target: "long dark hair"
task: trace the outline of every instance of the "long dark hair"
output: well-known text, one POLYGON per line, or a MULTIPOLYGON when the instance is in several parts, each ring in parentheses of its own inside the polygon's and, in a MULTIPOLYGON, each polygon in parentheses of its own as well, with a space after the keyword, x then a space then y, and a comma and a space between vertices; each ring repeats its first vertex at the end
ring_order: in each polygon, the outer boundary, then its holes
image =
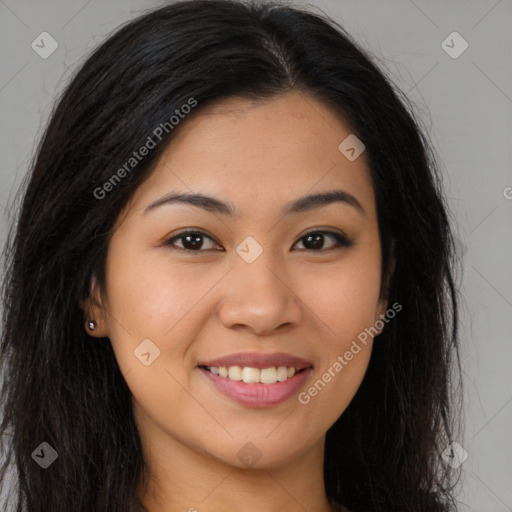
POLYGON ((382 247, 383 293, 403 307, 375 342, 367 373, 352 402, 327 433, 324 470, 327 496, 333 505, 342 504, 354 511, 447 511, 456 508, 453 491, 460 475, 444 462, 441 453, 456 437, 461 391, 457 322, 456 256, 449 213, 431 144, 406 98, 337 23, 320 14, 276 4, 222 0, 181 1, 151 11, 120 28, 89 56, 59 98, 24 184, 22 204, 4 249, 3 324, 1 347, 3 417, 1 427, 2 478, 13 463, 16 470, 16 512, 123 512, 143 509, 134 490, 146 466, 131 409, 131 395, 107 338, 97 341, 86 335, 80 301, 88 295, 93 274, 103 287, 105 257, 114 222, 138 186, 146 179, 178 127, 168 121, 185 105, 196 101, 195 112, 215 101, 232 96, 260 100, 293 90, 318 99, 336 111, 364 144, 374 186, 382 247), (58 452, 58 462, 43 470, 36 462, 32 453, 45 441, 58 452), (128 170, 125 163, 161 127, 161 142, 128 170))

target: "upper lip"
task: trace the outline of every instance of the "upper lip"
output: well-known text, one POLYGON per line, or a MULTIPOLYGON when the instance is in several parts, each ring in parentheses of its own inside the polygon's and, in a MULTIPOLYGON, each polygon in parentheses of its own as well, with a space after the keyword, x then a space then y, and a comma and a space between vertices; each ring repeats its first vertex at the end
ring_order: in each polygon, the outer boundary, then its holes
POLYGON ((223 366, 226 367, 235 366, 259 368, 259 369, 284 366, 289 367, 293 367, 298 370, 311 367, 312 363, 302 358, 294 356, 290 354, 281 352, 271 353, 247 352, 232 354, 212 360, 201 362, 197 366, 219 367, 223 366))

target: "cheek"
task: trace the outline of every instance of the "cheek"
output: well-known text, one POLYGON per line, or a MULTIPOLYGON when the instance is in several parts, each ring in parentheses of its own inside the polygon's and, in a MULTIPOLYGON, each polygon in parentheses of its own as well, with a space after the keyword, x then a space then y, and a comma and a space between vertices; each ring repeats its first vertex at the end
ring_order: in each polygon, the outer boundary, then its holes
POLYGON ((327 274, 319 271, 314 275, 309 275, 308 281, 309 285, 304 288, 308 303, 319 320, 317 326, 322 333, 322 352, 317 379, 306 392, 305 400, 315 400, 320 408, 333 411, 331 419, 333 422, 349 404, 356 392, 366 372, 372 349, 374 331, 370 330, 375 324, 380 288, 380 260, 376 252, 366 251, 342 261, 338 267, 327 274))
POLYGON ((380 285, 380 273, 371 266, 354 266, 349 272, 346 268, 328 278, 317 276, 316 285, 310 288, 308 303, 314 305, 313 310, 318 320, 316 327, 321 333, 322 341, 320 359, 315 378, 299 397, 300 402, 309 410, 323 411, 323 421, 329 426, 336 421, 353 399, 366 373, 372 350, 373 340, 371 328, 375 324, 376 305, 378 300, 380 285))
POLYGON ((115 320, 133 336, 138 338, 152 336, 161 339, 179 324, 213 286, 218 279, 216 275, 207 275, 200 271, 200 265, 194 268, 189 264, 186 268, 166 257, 165 249, 157 255, 154 248, 154 254, 149 254, 142 251, 138 254, 133 254, 110 260, 107 266, 107 283, 111 313, 115 320))
POLYGON ((354 338, 365 329, 373 325, 376 319, 376 310, 379 298, 380 286, 380 261, 376 258, 368 257, 354 257, 346 260, 337 267, 333 266, 328 273, 320 271, 308 278, 304 292, 308 298, 307 302, 321 320, 330 340, 335 344, 343 344, 354 338))

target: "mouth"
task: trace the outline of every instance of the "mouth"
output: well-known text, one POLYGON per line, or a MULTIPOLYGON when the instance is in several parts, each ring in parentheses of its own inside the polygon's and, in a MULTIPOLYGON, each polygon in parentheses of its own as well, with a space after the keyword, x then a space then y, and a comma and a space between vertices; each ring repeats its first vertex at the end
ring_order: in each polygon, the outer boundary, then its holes
POLYGON ((199 363, 197 367, 215 389, 236 402, 245 406, 258 408, 274 406, 289 399, 300 390, 313 370, 313 364, 303 359, 283 353, 268 354, 254 353, 247 353, 243 354, 236 354, 211 361, 199 363))
POLYGON ((258 368, 247 366, 242 367, 237 365, 229 366, 214 366, 210 367, 205 365, 198 366, 214 375, 234 381, 241 381, 247 384, 261 384, 265 385, 274 384, 277 382, 284 382, 305 371, 308 368, 301 368, 282 366, 276 367, 258 368))

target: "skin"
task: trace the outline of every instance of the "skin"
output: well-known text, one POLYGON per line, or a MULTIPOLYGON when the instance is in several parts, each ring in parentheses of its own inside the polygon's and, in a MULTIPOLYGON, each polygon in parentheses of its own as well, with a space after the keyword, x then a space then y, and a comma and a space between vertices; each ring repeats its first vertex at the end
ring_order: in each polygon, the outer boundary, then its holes
POLYGON ((247 512, 308 511, 331 512, 324 488, 323 455, 326 432, 351 402, 366 372, 374 340, 370 337, 350 362, 308 404, 301 404, 296 396, 276 406, 261 408, 243 406, 222 395, 197 368, 198 362, 238 352, 287 352, 313 362, 314 370, 300 391, 307 390, 351 345, 358 335, 382 317, 387 309, 387 301, 379 297, 381 254, 374 191, 364 154, 350 162, 337 147, 351 132, 348 126, 324 104, 294 91, 257 103, 231 98, 190 115, 181 125, 148 180, 140 186, 120 216, 110 242, 106 265, 106 287, 101 291, 95 278, 84 311, 98 323, 91 336, 110 338, 118 363, 133 394, 134 415, 150 472, 148 480, 138 484, 138 494, 150 512, 179 511, 222 512, 242 509, 247 512), (144 213, 146 206, 170 192, 202 192, 233 204, 240 216, 233 218, 185 204, 167 204, 144 213), (281 213, 286 204, 304 195, 341 189, 355 196, 364 208, 364 214, 349 204, 338 202, 286 217, 281 213), (308 250, 304 235, 313 228, 344 233, 355 242, 352 247, 340 247, 328 233, 319 245, 308 250), (187 227, 207 232, 201 247, 194 252, 183 238, 175 240, 175 250, 164 242, 187 227), (264 248, 262 254, 250 265, 236 253, 236 247, 250 235, 264 248), (137 346, 148 337, 161 351, 152 364, 146 367, 133 354, 137 346), (253 443, 261 454, 260 461, 248 468, 236 455, 247 442, 253 443))

